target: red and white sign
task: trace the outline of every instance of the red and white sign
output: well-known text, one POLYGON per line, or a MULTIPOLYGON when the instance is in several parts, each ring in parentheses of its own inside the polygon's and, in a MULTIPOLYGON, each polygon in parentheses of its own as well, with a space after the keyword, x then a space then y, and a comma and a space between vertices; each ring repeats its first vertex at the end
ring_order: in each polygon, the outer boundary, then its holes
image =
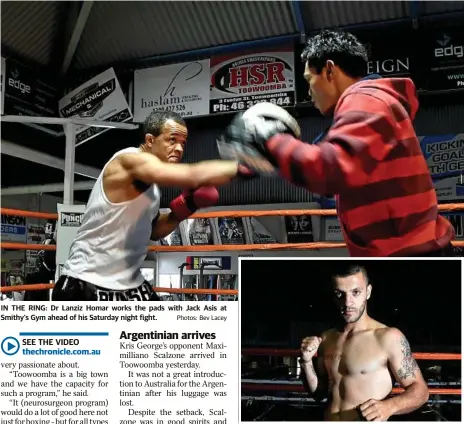
POLYGON ((243 111, 259 102, 266 101, 285 107, 295 105, 294 51, 293 46, 270 49, 264 52, 258 52, 211 57, 211 66, 210 114, 243 111))

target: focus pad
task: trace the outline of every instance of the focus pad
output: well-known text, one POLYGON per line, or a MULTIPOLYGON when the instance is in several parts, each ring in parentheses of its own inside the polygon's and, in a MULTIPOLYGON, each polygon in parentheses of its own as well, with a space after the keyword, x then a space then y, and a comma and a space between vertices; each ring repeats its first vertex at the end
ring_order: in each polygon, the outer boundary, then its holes
POLYGON ((246 112, 237 114, 225 132, 217 141, 218 148, 220 156, 224 159, 237 161, 259 174, 272 174, 276 172, 276 164, 271 156, 268 155, 265 146, 265 142, 274 135, 281 133, 289 133, 296 137, 300 137, 301 131, 298 122, 284 109, 271 103, 265 102, 261 102, 249 108, 246 112))
POLYGON ((266 151, 263 144, 256 142, 257 137, 255 131, 257 122, 256 119, 264 119, 254 117, 250 119, 244 119, 244 113, 239 113, 234 118, 226 130, 224 134, 217 139, 217 145, 220 157, 223 159, 236 161, 247 168, 252 171, 252 174, 271 174, 275 172, 275 167, 266 156, 266 151))
POLYGON ((287 130, 283 132, 291 133, 295 138, 300 138, 301 134, 301 129, 297 121, 283 108, 277 105, 267 102, 260 102, 251 107, 243 113, 243 118, 249 122, 250 127, 257 125, 267 119, 277 121, 282 124, 282 128, 287 130))

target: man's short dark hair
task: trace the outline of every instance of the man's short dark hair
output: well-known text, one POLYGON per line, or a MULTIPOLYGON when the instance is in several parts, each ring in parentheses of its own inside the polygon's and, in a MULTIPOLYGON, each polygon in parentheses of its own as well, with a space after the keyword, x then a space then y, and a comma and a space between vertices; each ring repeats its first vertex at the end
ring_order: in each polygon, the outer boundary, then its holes
POLYGON ((365 278, 367 284, 370 284, 368 276, 365 267, 357 264, 347 263, 343 263, 334 267, 332 273, 333 283, 338 278, 343 278, 355 275, 361 272, 365 278))
POLYGON ((354 35, 343 31, 327 30, 323 30, 321 33, 309 39, 305 48, 301 56, 302 61, 308 64, 308 67, 314 68, 319 75, 326 64, 327 60, 331 60, 350 77, 355 78, 363 77, 367 75, 367 69, 368 55, 366 49, 354 35))
POLYGON ((161 111, 153 110, 145 120, 143 130, 145 134, 149 133, 156 137, 160 135, 167 120, 172 120, 178 124, 183 126, 187 126, 184 120, 179 114, 169 111, 161 111))

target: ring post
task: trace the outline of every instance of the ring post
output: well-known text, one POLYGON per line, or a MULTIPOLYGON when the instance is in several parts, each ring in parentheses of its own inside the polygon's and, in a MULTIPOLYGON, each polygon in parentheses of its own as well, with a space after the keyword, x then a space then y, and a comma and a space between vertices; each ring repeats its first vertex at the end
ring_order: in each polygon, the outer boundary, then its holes
POLYGON ((66 144, 65 156, 64 179, 64 186, 63 203, 67 205, 73 204, 74 184, 75 153, 75 136, 76 132, 75 128, 75 124, 71 123, 65 124, 66 144))

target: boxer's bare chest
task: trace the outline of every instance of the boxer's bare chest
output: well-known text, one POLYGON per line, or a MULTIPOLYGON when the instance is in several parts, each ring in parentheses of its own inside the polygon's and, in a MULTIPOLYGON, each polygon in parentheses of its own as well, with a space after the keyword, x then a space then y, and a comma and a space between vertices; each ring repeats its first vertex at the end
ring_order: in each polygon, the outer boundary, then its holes
POLYGON ((379 342, 374 330, 370 330, 352 334, 334 333, 324 344, 324 365, 333 384, 342 377, 361 375, 366 375, 376 371, 381 367, 385 367, 387 360, 386 355, 379 342))

